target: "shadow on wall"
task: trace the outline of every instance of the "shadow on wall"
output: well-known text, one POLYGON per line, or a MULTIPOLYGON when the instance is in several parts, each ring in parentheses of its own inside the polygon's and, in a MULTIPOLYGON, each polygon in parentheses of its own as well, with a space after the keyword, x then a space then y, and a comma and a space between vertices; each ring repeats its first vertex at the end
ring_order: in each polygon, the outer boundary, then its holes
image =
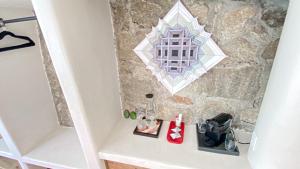
POLYGON ((52 95, 55 106, 57 112, 58 118, 60 125, 71 127, 73 127, 74 126, 65 98, 56 73, 48 50, 45 42, 44 38, 40 29, 38 29, 39 35, 39 37, 43 62, 43 64, 47 77, 51 90, 52 95))

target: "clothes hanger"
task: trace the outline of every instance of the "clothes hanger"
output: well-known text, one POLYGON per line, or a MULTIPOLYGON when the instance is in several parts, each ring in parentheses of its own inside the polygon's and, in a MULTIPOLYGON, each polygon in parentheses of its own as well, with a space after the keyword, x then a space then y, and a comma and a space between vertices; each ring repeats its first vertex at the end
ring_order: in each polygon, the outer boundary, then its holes
MULTIPOLYGON (((18 45, 10 46, 6 47, 2 47, 0 48, 0 52, 2 52, 12 50, 23 48, 29 47, 31 46, 35 46, 35 44, 33 40, 28 37, 19 35, 15 35, 15 34, 9 31, 3 30, 5 31, 0 32, 0 39, 1 41, 4 37, 9 36, 13 37, 14 38, 25 40, 28 42, 26 43, 25 43, 18 45)), ((5 27, 5 25, 2 19, 0 19, 0 27, 5 27)))
POLYGON ((14 33, 7 31, 2 31, 0 34, 0 40, 1 40, 6 36, 10 36, 15 38, 25 40, 29 42, 18 45, 13 46, 5 47, 0 48, 0 52, 4 52, 5 51, 17 49, 24 48, 32 46, 36 46, 35 45, 34 41, 30 39, 31 38, 25 36, 15 35, 14 33))

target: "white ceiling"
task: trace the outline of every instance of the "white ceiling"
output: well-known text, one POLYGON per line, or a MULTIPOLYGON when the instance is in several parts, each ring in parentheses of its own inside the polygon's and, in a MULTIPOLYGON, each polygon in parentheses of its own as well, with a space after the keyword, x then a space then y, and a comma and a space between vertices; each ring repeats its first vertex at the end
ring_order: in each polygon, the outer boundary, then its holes
POLYGON ((30 0, 0 0, 0 8, 3 7, 19 8, 33 9, 32 5, 30 0))

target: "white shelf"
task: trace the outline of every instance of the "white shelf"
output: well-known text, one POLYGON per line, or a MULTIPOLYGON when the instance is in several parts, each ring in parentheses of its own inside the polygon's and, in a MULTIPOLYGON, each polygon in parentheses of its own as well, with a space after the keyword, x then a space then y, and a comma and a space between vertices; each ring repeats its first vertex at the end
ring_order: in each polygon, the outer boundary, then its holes
POLYGON ((27 165, 28 167, 28 169, 48 169, 43 167, 33 165, 27 165))
POLYGON ((20 168, 20 166, 18 162, 18 161, 3 157, 0 157, 0 169, 15 169, 20 168))
POLYGON ((84 156, 79 142, 78 137, 74 128, 61 127, 51 136, 45 141, 23 157, 22 160, 24 162, 35 165, 49 168, 62 169, 86 169, 87 165, 84 156))
POLYGON ((1 156, 14 159, 14 158, 13 154, 12 154, 4 141, 4 140, 2 137, 0 140, 0 156, 1 156))
POLYGON ((109 160, 149 168, 172 169, 197 169, 201 168, 220 169, 251 169, 247 159, 247 155, 248 145, 238 145, 240 150, 240 156, 234 156, 211 153, 197 150, 196 130, 194 125, 186 126, 185 131, 184 142, 179 145, 169 143, 166 139, 166 135, 169 122, 164 121, 161 132, 158 139, 145 137, 141 136, 133 135, 133 131, 137 122, 130 120, 121 120, 112 132, 110 136, 100 150, 99 155, 100 159, 109 160))

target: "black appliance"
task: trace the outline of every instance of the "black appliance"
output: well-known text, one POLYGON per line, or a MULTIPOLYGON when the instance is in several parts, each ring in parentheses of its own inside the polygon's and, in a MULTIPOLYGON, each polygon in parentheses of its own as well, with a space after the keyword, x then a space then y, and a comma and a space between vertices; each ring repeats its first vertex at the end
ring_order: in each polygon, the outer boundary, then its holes
POLYGON ((232 151, 229 151, 225 149, 225 142, 226 134, 230 132, 231 132, 231 123, 233 119, 232 115, 225 113, 220 113, 220 114, 212 118, 205 121, 204 123, 196 125, 197 133, 198 145, 198 149, 201 150, 212 152, 220 153, 224 154, 239 155, 239 151, 237 147, 232 151))

